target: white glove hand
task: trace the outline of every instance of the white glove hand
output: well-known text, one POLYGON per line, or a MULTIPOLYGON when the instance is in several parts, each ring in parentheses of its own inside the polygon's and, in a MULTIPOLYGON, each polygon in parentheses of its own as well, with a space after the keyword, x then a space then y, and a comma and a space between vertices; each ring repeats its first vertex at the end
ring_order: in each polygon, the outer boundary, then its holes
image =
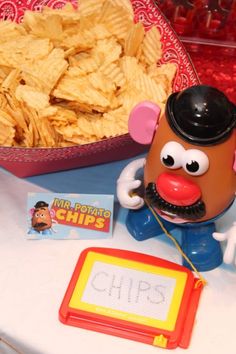
POLYGON ((142 207, 144 203, 144 202, 143 198, 142 198, 137 195, 132 195, 133 190, 138 188, 141 184, 142 182, 139 180, 135 180, 135 175, 138 170, 143 167, 145 163, 145 159, 143 158, 131 162, 130 164, 125 167, 117 181, 117 196, 120 203, 124 208, 133 209, 138 209, 142 207))
POLYGON ((218 241, 223 241, 227 240, 227 243, 223 259, 226 264, 229 264, 233 262, 233 259, 236 265, 236 257, 235 253, 236 247, 236 222, 234 222, 232 227, 224 233, 214 232, 213 234, 213 238, 218 241))

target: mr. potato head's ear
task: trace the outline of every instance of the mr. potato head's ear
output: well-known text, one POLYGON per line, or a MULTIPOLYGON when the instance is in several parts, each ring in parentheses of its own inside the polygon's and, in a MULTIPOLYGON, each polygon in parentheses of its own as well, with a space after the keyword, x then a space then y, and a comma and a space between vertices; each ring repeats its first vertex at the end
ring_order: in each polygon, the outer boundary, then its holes
POLYGON ((235 173, 236 171, 236 150, 234 156, 234 160, 233 169, 235 173))
POLYGON ((35 209, 36 208, 32 208, 29 210, 29 214, 32 216, 33 216, 35 209))
POLYGON ((53 209, 50 209, 50 215, 51 217, 55 217, 56 213, 57 212, 53 209))
POLYGON ((128 128, 130 134, 133 140, 141 144, 150 144, 153 138, 155 132, 158 125, 160 113, 161 111, 160 107, 156 104, 150 101, 143 101, 135 106, 132 110, 129 117, 128 128))

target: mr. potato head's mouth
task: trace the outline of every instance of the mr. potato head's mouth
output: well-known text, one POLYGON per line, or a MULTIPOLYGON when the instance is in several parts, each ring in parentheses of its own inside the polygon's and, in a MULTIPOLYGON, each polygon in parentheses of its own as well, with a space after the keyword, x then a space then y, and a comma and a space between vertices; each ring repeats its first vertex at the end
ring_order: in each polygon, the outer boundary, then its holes
POLYGON ((43 222, 39 222, 37 223, 36 223, 32 226, 35 228, 42 228, 46 226, 47 226, 49 225, 43 222))
POLYGON ((159 194, 156 188, 156 187, 155 183, 151 182, 146 188, 146 197, 148 201, 153 207, 157 208, 161 212, 165 213, 174 219, 176 217, 181 218, 187 220, 197 220, 201 218, 206 214, 206 210, 204 202, 201 200, 199 200, 193 204, 185 206, 178 206, 170 203, 163 199, 159 194))

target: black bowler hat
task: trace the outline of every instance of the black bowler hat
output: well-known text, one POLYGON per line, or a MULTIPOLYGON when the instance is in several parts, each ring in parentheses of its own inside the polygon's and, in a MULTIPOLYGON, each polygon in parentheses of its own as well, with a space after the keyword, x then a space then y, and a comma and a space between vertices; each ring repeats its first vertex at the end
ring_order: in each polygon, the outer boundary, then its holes
POLYGON ((204 85, 197 85, 188 88, 180 92, 174 93, 169 96, 166 106, 166 116, 169 123, 174 132, 188 142, 198 145, 215 145, 227 139, 231 132, 236 126, 236 108, 221 91, 212 87, 204 85))
POLYGON ((36 208, 45 208, 49 206, 50 205, 43 201, 39 201, 33 206, 36 208))

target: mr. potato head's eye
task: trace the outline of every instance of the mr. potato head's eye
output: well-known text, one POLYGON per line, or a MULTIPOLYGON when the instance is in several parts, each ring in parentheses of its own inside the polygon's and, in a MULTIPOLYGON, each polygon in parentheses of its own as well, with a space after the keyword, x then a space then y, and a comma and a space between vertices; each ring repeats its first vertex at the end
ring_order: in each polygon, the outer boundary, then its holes
POLYGON ((203 152, 199 150, 195 149, 188 149, 190 150, 186 150, 182 158, 182 164, 183 168, 187 173, 191 175, 198 176, 203 174, 208 170, 209 166, 209 161, 207 155, 203 152))
POLYGON ((185 151, 184 147, 180 144, 176 142, 172 141, 166 143, 162 149, 160 155, 161 162, 164 166, 169 168, 172 169, 177 169, 181 167, 182 165, 182 158, 183 154, 185 151))

